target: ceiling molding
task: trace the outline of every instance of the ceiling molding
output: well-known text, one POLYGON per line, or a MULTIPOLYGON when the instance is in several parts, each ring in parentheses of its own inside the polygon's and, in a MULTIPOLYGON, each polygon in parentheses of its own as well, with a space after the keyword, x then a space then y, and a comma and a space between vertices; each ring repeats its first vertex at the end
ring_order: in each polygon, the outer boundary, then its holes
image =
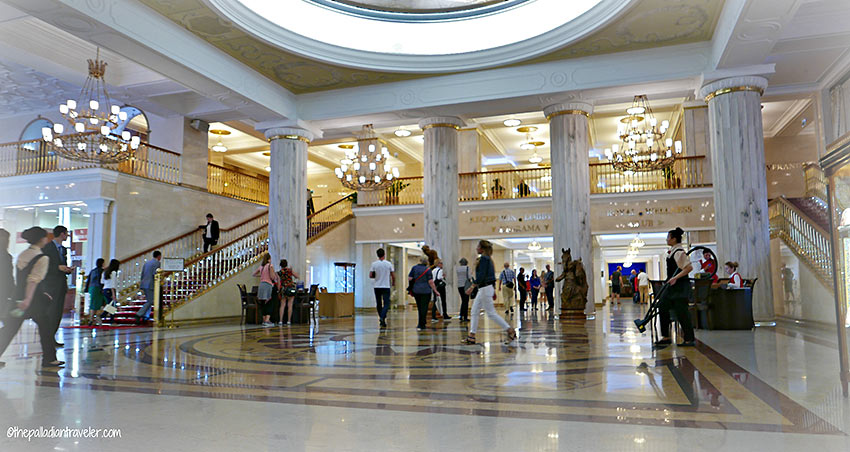
POLYGON ((783 112, 769 128, 767 127, 764 128, 764 138, 771 138, 778 135, 813 103, 811 98, 797 99, 786 109, 783 112))

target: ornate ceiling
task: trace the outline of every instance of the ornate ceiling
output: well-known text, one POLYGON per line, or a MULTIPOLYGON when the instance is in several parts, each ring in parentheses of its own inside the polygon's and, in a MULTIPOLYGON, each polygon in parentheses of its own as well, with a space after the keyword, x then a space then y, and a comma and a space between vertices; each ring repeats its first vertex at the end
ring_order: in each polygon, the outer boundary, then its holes
MULTIPOLYGON (((247 34, 220 17, 201 0, 140 0, 146 5, 294 93, 298 94, 420 78, 430 76, 425 74, 406 74, 360 70, 321 62, 283 51, 247 34)), ((717 0, 641 0, 631 9, 607 26, 572 45, 522 63, 526 64, 602 54, 705 41, 711 38, 724 2, 717 0)), ((411 1, 373 0, 365 3, 399 4, 416 3, 411 1)), ((441 0, 451 4, 452 0, 441 0)))
POLYGON ((324 0, 330 3, 336 3, 380 11, 387 11, 413 13, 453 11, 477 9, 482 7, 501 3, 505 3, 505 0, 324 0))

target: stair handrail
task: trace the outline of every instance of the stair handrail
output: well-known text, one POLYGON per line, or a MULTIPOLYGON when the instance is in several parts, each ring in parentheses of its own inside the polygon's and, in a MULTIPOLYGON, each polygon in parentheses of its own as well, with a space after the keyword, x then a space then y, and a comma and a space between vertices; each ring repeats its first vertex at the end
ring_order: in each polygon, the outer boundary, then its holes
POLYGON ((831 264, 830 235, 826 230, 815 222, 806 214, 790 202, 783 195, 769 202, 769 211, 771 236, 778 236, 783 239, 795 255, 809 266, 820 280, 830 287, 833 276, 831 264))
MULTIPOLYGON (((194 229, 124 258, 120 259, 121 267, 116 284, 120 296, 125 296, 128 292, 132 292, 139 283, 142 267, 145 261, 152 257, 153 251, 160 250, 164 257, 192 258, 201 253, 203 242, 201 232, 196 226, 194 229)), ((230 227, 221 229, 221 236, 223 240, 229 240, 246 235, 242 230, 245 226, 258 223, 263 225, 268 223, 268 212, 264 211, 230 227)))

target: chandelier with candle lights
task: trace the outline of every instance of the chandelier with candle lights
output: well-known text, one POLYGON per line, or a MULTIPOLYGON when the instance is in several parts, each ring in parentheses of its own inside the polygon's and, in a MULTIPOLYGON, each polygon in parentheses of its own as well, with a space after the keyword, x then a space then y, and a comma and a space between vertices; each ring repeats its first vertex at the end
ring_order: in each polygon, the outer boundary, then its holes
POLYGON ((127 121, 127 113, 121 110, 120 106, 111 100, 107 91, 104 76, 107 63, 99 59, 99 48, 95 60, 88 60, 88 76, 77 100, 69 99, 58 108, 70 127, 66 135, 64 125, 57 123, 50 127, 42 128, 42 137, 49 147, 60 156, 71 160, 103 164, 120 162, 130 159, 141 143, 139 136, 134 136, 126 129, 118 135, 112 132, 121 122, 127 121))
POLYGON ((627 116, 621 119, 618 128, 618 135, 621 142, 612 146, 610 150, 606 149, 606 155, 616 170, 623 172, 641 172, 661 170, 671 167, 676 159, 682 152, 682 141, 673 141, 671 137, 663 138, 669 127, 669 121, 664 120, 659 124, 651 109, 646 95, 639 95, 634 97, 632 106, 626 110, 627 116))
POLYGON ((335 169, 335 173, 344 187, 358 191, 375 191, 385 189, 391 185, 393 179, 398 177, 399 173, 398 169, 389 165, 389 150, 380 140, 371 125, 364 125, 355 145, 344 147, 345 156, 340 162, 340 166, 335 169))

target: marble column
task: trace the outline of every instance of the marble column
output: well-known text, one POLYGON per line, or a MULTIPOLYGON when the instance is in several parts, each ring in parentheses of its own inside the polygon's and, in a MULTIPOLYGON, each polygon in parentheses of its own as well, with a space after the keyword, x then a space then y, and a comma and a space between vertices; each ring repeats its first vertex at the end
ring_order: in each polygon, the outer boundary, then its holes
MULTIPOLYGON (((595 312, 594 297, 592 240, 590 218, 589 150, 590 150, 588 120, 593 108, 590 104, 579 102, 552 105, 545 108, 544 113, 549 121, 550 129, 550 148, 552 196, 552 215, 555 270, 557 275, 563 270, 559 265, 561 258, 561 250, 569 248, 573 259, 581 259, 588 277, 588 297, 584 313, 589 314, 595 312)), ((559 283, 555 290, 559 293, 561 287, 559 283)), ((560 306, 559 296, 556 305, 560 306)))
POLYGON ((88 228, 88 238, 87 251, 85 254, 87 272, 98 258, 103 258, 108 261, 112 256, 110 252, 110 223, 109 218, 107 218, 112 201, 107 199, 99 198, 85 201, 89 215, 88 228))
POLYGON ((463 125, 462 119, 455 117, 434 117, 423 119, 418 125, 424 130, 424 234, 425 244, 436 250, 443 262, 446 281, 447 307, 451 314, 459 311, 459 301, 456 288, 454 267, 459 258, 458 205, 458 162, 459 130, 463 125))
POLYGON ((755 76, 745 76, 718 80, 706 84, 700 90, 700 97, 704 97, 708 105, 712 168, 715 205, 715 221, 718 260, 722 261, 738 261, 740 273, 746 278, 759 278, 753 294, 753 315, 756 320, 770 320, 774 318, 770 257, 770 244, 765 157, 761 108, 761 95, 768 84, 766 78, 755 76))
POLYGON ((207 166, 209 159, 208 141, 209 141, 207 130, 197 130, 191 126, 191 120, 188 118, 183 118, 183 136, 182 145, 180 183, 186 185, 206 189, 207 185, 207 166))
POLYGON ((277 269, 279 259, 287 259, 289 265, 302 281, 306 278, 307 240, 307 224, 306 220, 307 204, 306 192, 307 188, 307 174, 308 144, 314 137, 309 131, 298 128, 273 128, 265 131, 265 136, 270 140, 269 209, 269 249, 273 263, 277 269))

